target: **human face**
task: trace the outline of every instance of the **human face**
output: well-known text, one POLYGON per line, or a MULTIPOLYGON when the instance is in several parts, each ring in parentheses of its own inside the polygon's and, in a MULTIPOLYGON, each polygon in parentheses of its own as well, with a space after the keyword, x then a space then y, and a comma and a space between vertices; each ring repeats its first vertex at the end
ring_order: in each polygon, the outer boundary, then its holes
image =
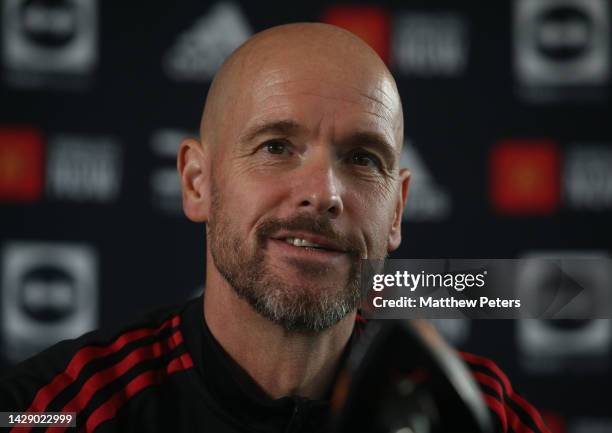
POLYGON ((382 258, 399 243, 398 232, 402 206, 401 181, 398 170, 399 147, 394 103, 391 86, 384 77, 348 75, 338 70, 288 70, 268 68, 250 95, 231 108, 225 119, 230 119, 218 138, 223 144, 214 146, 211 189, 212 202, 208 228, 209 246, 216 269, 240 295, 265 317, 289 330, 319 331, 332 326, 356 308, 359 301, 359 261, 363 258, 382 258))

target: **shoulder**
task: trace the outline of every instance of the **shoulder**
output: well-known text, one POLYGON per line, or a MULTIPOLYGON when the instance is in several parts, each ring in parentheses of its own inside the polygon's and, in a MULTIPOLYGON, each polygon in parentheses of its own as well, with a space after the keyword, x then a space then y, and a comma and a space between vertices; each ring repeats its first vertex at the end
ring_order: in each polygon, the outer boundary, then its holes
POLYGON ((488 358, 465 352, 458 352, 460 356, 468 366, 475 380, 478 384, 482 392, 482 397, 492 414, 495 422, 499 426, 498 430, 505 433, 550 433, 537 409, 514 390, 507 376, 493 361, 488 358))
POLYGON ((63 341, 14 367, 0 378, 0 405, 4 411, 66 411, 80 413, 87 410, 90 419, 103 419, 120 401, 124 401, 132 395, 147 387, 164 381, 167 376, 192 366, 192 360, 184 345, 180 328, 183 306, 154 311, 122 328, 96 330, 76 339, 63 341))

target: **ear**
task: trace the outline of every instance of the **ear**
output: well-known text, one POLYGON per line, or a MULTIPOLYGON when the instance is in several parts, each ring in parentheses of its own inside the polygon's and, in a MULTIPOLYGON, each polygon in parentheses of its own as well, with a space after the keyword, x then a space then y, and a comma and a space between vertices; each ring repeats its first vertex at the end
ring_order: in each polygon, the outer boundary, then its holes
POLYGON ((180 145, 177 157, 177 167, 179 174, 181 183, 184 214, 193 222, 207 222, 210 210, 210 173, 209 154, 197 140, 190 138, 186 138, 180 145))
POLYGON ((401 227, 403 211, 406 203, 410 178, 411 174, 409 170, 405 168, 401 168, 399 174, 400 187, 398 189, 395 210, 393 220, 388 239, 388 252, 396 250, 399 246, 401 242, 401 227))

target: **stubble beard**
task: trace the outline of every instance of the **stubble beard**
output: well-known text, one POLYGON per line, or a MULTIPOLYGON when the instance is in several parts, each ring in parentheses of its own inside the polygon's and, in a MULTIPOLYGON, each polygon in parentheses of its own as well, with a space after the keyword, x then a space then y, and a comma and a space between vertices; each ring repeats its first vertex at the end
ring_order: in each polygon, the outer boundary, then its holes
POLYGON ((246 240, 241 238, 233 225, 231 216, 224 210, 222 198, 217 187, 213 183, 212 192, 211 213, 207 229, 213 262, 218 270, 240 298, 244 299, 259 314, 289 332, 320 332, 333 326, 357 308, 361 300, 360 279, 360 260, 363 255, 356 240, 343 237, 334 231, 328 219, 315 219, 311 216, 301 215, 285 220, 273 219, 265 221, 256 228, 256 240, 254 248, 250 249, 246 240), (330 285, 321 282, 334 270, 331 266, 297 261, 291 263, 300 276, 303 283, 293 284, 287 282, 274 272, 274 264, 266 262, 265 248, 270 236, 282 229, 293 230, 303 230, 320 234, 333 239, 345 249, 350 259, 349 271, 343 285, 330 285))

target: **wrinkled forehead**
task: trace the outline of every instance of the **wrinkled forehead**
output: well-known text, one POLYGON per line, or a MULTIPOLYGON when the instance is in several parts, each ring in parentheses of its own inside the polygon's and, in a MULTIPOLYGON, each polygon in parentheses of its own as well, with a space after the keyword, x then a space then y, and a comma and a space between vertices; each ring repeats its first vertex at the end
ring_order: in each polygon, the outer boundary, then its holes
POLYGON ((314 54, 309 58, 303 53, 300 57, 290 54, 284 57, 269 56, 253 59, 250 64, 242 67, 238 97, 231 108, 233 112, 232 120, 236 131, 247 129, 255 122, 266 120, 272 120, 276 117, 298 117, 314 119, 332 114, 345 123, 348 128, 353 122, 362 128, 374 128, 388 136, 388 140, 400 147, 402 138, 402 112, 401 105, 394 82, 384 68, 374 67, 357 59, 332 58, 321 54, 314 54))

